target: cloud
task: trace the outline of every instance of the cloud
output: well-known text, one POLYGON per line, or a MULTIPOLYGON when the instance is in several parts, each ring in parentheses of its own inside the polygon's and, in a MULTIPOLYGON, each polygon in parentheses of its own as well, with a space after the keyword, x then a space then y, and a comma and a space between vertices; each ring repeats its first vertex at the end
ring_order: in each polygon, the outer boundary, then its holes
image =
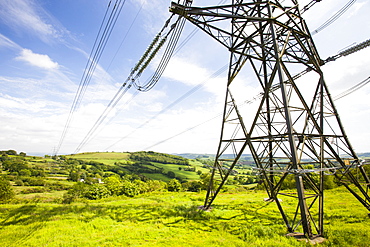
POLYGON ((0 47, 13 48, 17 49, 21 49, 20 46, 5 36, 1 34, 0 35, 0 47))
POLYGON ((26 31, 29 33, 38 37, 45 42, 49 42, 53 39, 60 39, 66 31, 63 27, 56 27, 50 23, 52 22, 55 23, 52 17, 48 15, 46 11, 31 0, 2 0, 0 3, 0 19, 9 26, 18 31, 21 29, 21 31, 26 31))
POLYGON ((21 51, 21 55, 16 58, 17 60, 21 60, 26 62, 34 66, 45 69, 49 70, 50 69, 56 69, 59 67, 58 63, 52 61, 50 57, 47 55, 40 54, 34 53, 30 50, 28 49, 24 49, 21 51))

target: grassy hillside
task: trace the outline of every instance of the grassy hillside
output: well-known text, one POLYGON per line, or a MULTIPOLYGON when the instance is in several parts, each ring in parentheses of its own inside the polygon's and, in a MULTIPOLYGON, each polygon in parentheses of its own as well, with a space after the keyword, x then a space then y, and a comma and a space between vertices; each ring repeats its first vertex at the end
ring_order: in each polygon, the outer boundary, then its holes
POLYGON ((148 179, 161 180, 167 182, 175 177, 169 176, 167 172, 173 172, 176 178, 183 181, 186 180, 199 180, 199 172, 202 173, 208 172, 209 169, 205 168, 201 161, 184 159, 179 156, 163 154, 152 152, 119 153, 113 152, 96 152, 94 153, 85 153, 70 155, 66 156, 67 158, 86 161, 86 162, 91 161, 99 162, 111 166, 117 166, 122 167, 125 171, 146 176, 148 179), (181 163, 177 158, 181 158, 181 161, 187 160, 187 164, 181 163), (144 155, 148 159, 140 158, 138 154, 144 155), (162 163, 157 161, 161 159, 165 160, 162 163), (167 156, 163 159, 163 155, 167 156))
MULTIPOLYGON (((242 165, 236 169, 240 172, 228 181, 224 191, 218 195, 210 212, 199 211, 198 207, 202 205, 205 197, 205 188, 208 168, 204 168, 204 164, 211 161, 206 157, 189 160, 176 156, 151 152, 138 152, 134 153, 87 153, 53 159, 23 155, 9 154, 1 156, 0 196, 4 195, 4 189, 11 189, 16 193, 7 199, 0 198, 0 243, 4 246, 213 246, 310 246, 310 245, 285 236, 286 230, 276 205, 262 200, 267 196, 265 192, 243 184, 241 173, 250 171, 248 167, 242 165), (85 178, 84 183, 78 182, 80 178, 85 178), (179 180, 190 180, 181 184, 179 180), (103 183, 97 182, 100 177, 103 183), (197 192, 183 192, 187 190, 197 192)), ((367 211, 348 191, 341 187, 325 191, 325 235, 329 239, 320 246, 367 246, 370 238, 370 219, 367 211)), ((282 203, 287 210, 295 210, 296 206, 286 198, 282 203)))
MULTIPOLYGON (((263 202, 266 193, 255 191, 243 193, 236 193, 220 194, 213 205, 213 210, 209 212, 198 211, 198 206, 203 204, 204 193, 192 193, 188 192, 174 193, 156 193, 141 195, 134 198, 117 197, 98 201, 87 201, 65 205, 54 203, 48 203, 6 204, 0 205, 0 241, 3 246, 110 246, 256 246, 310 246, 310 245, 285 236, 286 231, 279 213, 274 203, 263 202)), ((319 246, 368 246, 370 235, 370 220, 365 209, 347 192, 342 189, 329 191, 326 195, 326 206, 325 225, 327 241, 319 246)))

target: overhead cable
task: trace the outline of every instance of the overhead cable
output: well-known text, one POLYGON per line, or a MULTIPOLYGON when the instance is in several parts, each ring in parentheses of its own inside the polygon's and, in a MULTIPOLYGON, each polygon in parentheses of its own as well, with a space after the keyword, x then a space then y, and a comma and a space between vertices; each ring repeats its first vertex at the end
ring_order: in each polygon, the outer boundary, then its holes
POLYGON ((350 88, 338 95, 334 97, 333 98, 334 101, 338 100, 356 91, 360 89, 366 85, 370 82, 370 75, 369 77, 357 84, 350 88))
POLYGON ((72 120, 74 113, 78 108, 86 91, 88 85, 91 79, 93 73, 96 67, 112 31, 120 14, 124 4, 126 0, 116 0, 115 5, 111 8, 112 0, 109 2, 105 13, 100 27, 92 49, 90 54, 83 74, 81 78, 80 83, 73 101, 71 108, 60 139, 54 154, 55 156, 59 151, 65 138, 72 120), (108 20, 106 21, 110 8, 111 10, 108 20))
MULTIPOLYGON (((223 114, 221 112, 220 114, 201 123, 187 129, 156 143, 150 146, 145 149, 146 150, 150 149, 156 146, 166 142, 191 130, 192 130, 219 117, 219 116, 223 114)), ((370 75, 368 78, 362 81, 349 89, 334 97, 333 100, 338 100, 358 90, 369 83, 370 81, 370 75)), ((341 52, 341 56, 336 57, 336 59, 353 53, 365 48, 370 45, 370 40, 366 40, 368 41, 363 42, 356 46, 352 47, 349 48, 341 52)), ((262 92, 255 96, 251 99, 245 101, 240 105, 251 104, 255 102, 259 99, 263 97, 264 93, 262 92)), ((307 69, 293 76, 293 79, 297 79, 311 71, 311 69, 307 69)), ((280 88, 280 84, 276 84, 272 85, 270 91, 274 91, 280 88)), ((335 59, 326 59, 324 65, 328 62, 335 61, 335 59)))
POLYGON ((356 1, 357 0, 351 0, 337 12, 325 22, 319 27, 310 34, 313 35, 319 32, 331 24, 335 21, 349 9, 356 1))
POLYGON ((142 128, 162 114, 166 112, 181 102, 188 97, 193 94, 200 89, 209 81, 212 79, 217 77, 227 70, 227 65, 225 65, 218 70, 207 79, 202 82, 191 89, 169 105, 159 112, 142 124, 134 129, 134 130, 111 145, 104 150, 108 150, 137 131, 142 128))
MULTIPOLYGON (((182 31, 185 24, 185 18, 179 16, 177 20, 171 27, 170 31, 172 34, 169 39, 169 41, 163 55, 157 68, 153 75, 146 81, 144 85, 140 85, 137 83, 134 84, 137 89, 141 91, 146 92, 150 90, 154 87, 161 77, 170 60, 172 56, 180 36, 182 31)), ((151 54, 148 53, 149 57, 142 67, 138 72, 138 76, 132 79, 136 80, 140 76, 151 60, 155 55, 163 44, 166 39, 167 39, 168 35, 161 40, 156 48, 151 54)), ((191 0, 183 0, 186 7, 190 6, 192 2, 191 0)))
POLYGON ((104 110, 97 119, 92 127, 85 136, 76 149, 74 153, 79 152, 83 146, 87 144, 92 138, 92 137, 101 124, 102 124, 108 115, 121 99, 133 85, 137 87, 139 86, 135 82, 157 53, 166 40, 168 35, 176 28, 176 24, 172 25, 170 30, 167 33, 166 29, 171 21, 173 15, 166 21, 164 26, 151 43, 144 54, 139 61, 131 71, 128 77, 111 100, 104 110), (165 32, 164 36, 161 35, 165 32))
MULTIPOLYGON (((136 65, 131 71, 130 74, 106 108, 96 121, 93 126, 86 135, 74 152, 78 152, 90 140, 91 140, 94 133, 103 122, 111 111, 117 104, 130 87, 132 86, 136 87, 139 91, 149 91, 157 83, 168 63, 173 53, 183 28, 185 21, 183 17, 179 17, 175 23, 171 25, 170 30, 166 30, 173 16, 172 14, 169 19, 166 21, 164 26, 156 36, 136 65), (141 75, 166 41, 169 35, 170 39, 159 66, 151 79, 149 79, 145 85, 140 85, 136 82, 141 75), (123 88, 128 85, 124 91, 123 88)), ((188 6, 192 3, 188 0, 183 0, 188 6)))
POLYGON ((113 98, 109 103, 103 112, 96 121, 92 127, 83 139, 76 149, 74 153, 78 153, 81 149, 91 138, 94 133, 101 124, 106 118, 112 110, 117 104, 121 99, 126 92, 131 88, 132 84, 132 82, 128 82, 127 88, 125 83, 122 85, 113 98))

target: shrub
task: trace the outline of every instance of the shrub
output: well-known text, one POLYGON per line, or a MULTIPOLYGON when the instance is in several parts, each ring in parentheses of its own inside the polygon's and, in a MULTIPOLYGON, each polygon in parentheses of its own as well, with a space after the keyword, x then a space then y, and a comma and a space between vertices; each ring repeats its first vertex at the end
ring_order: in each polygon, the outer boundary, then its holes
POLYGON ((196 192, 202 191, 201 190, 202 186, 201 182, 197 181, 191 181, 187 183, 187 191, 196 192))
POLYGON ((181 183, 176 179, 173 179, 169 181, 168 184, 168 191, 171 191, 176 192, 181 191, 182 187, 181 183))
POLYGON ((132 197, 139 194, 139 191, 137 185, 127 180, 122 181, 121 194, 131 197, 132 197))
POLYGON ((88 190, 85 192, 84 197, 91 200, 95 200, 109 197, 111 195, 110 192, 104 185, 100 184, 93 184, 88 186, 88 190))
POLYGON ((38 187, 40 188, 31 188, 25 189, 19 192, 22 194, 40 193, 44 193, 48 191, 47 189, 43 187, 38 187))
POLYGON ((90 186, 81 182, 79 182, 72 186, 72 187, 68 192, 63 195, 63 203, 70 203, 74 201, 75 199, 84 197, 89 188, 87 187, 90 186))
POLYGON ((122 183, 120 178, 116 176, 112 176, 104 179, 104 183, 105 187, 109 190, 112 195, 119 195, 121 192, 122 183))
POLYGON ((22 180, 20 179, 18 179, 14 181, 15 183, 15 185, 20 186, 24 186, 24 184, 22 180))
POLYGON ((166 189, 167 185, 168 184, 163 181, 157 180, 148 180, 146 183, 148 187, 148 191, 150 192, 155 191, 161 191, 166 189))
POLYGON ((0 201, 5 201, 9 200, 13 198, 15 194, 11 185, 8 180, 4 179, 5 178, 0 178, 0 201))

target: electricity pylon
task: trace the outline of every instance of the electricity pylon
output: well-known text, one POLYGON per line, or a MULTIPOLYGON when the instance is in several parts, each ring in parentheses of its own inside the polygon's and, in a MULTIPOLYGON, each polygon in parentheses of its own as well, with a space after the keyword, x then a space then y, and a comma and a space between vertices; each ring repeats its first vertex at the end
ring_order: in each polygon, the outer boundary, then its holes
POLYGON ((172 2, 170 11, 185 18, 216 40, 230 52, 229 68, 222 126, 220 141, 204 206, 205 210, 209 208, 234 168, 243 153, 248 150, 252 155, 270 200, 276 203, 289 232, 302 231, 306 237, 312 239, 318 236, 323 236, 324 198, 324 176, 330 172, 370 211, 369 179, 348 139, 324 79, 323 73, 320 67, 323 63, 319 56, 298 4, 298 0, 234 0, 228 5, 205 7, 187 7, 172 2), (237 102, 235 95, 241 94, 234 80, 246 66, 263 89, 263 95, 253 114, 244 114, 241 104, 237 102), (280 189, 289 179, 295 183, 296 190, 289 193, 280 189), (300 80, 293 74, 303 70, 311 72, 312 76, 305 80, 300 80), (287 196, 284 200, 289 202, 294 199, 296 207, 288 205, 279 198, 287 196), (232 159, 223 159, 222 154, 233 154, 232 159))

